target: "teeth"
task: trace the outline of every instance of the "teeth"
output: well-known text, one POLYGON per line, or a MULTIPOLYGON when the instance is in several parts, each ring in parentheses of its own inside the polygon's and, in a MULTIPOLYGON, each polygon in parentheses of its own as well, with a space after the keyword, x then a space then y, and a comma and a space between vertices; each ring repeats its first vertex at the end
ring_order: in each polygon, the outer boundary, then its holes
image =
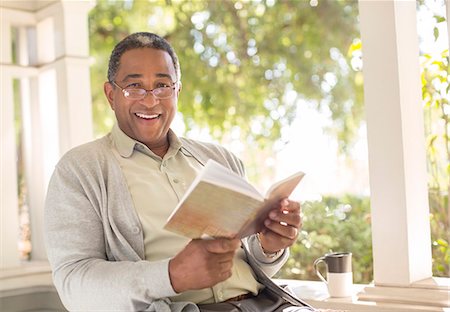
POLYGON ((147 114, 139 113, 135 113, 135 115, 141 118, 148 119, 153 119, 159 117, 159 114, 145 115, 147 114))

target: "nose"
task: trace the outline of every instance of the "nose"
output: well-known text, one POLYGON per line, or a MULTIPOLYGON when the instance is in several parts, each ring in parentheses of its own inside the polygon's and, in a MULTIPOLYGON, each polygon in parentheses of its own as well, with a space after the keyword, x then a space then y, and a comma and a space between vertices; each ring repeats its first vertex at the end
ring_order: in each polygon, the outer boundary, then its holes
POLYGON ((148 91, 146 95, 139 101, 142 103, 147 106, 153 106, 159 103, 159 99, 156 98, 151 91, 148 91))

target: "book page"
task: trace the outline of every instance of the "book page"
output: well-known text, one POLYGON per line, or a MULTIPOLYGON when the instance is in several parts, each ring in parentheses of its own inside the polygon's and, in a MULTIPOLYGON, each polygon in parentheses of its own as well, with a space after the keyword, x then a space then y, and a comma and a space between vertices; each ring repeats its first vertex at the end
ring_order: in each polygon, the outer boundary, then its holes
POLYGON ((200 180, 206 181, 215 184, 220 185, 226 188, 240 192, 259 200, 263 201, 264 197, 259 193, 259 191, 244 178, 240 176, 228 168, 225 167, 213 160, 208 160, 206 165, 200 178, 200 180))
POLYGON ((276 208, 280 199, 284 197, 288 197, 303 177, 303 172, 297 173, 275 184, 270 188, 266 199, 250 184, 243 178, 214 161, 209 160, 202 171, 193 182, 170 216, 164 228, 177 234, 192 238, 219 237, 233 238, 238 237, 244 237, 258 232, 262 230, 269 211, 276 208))
POLYGON ((304 176, 304 172, 298 172, 274 184, 268 191, 268 195, 262 206, 258 208, 258 210, 254 218, 249 220, 244 226, 239 235, 243 237, 259 232, 263 229, 264 225, 263 224, 264 220, 268 217, 269 212, 273 209, 276 209, 279 205, 279 201, 283 198, 289 197, 290 195, 304 176))
POLYGON ((233 238, 237 236, 240 230, 247 220, 254 217, 256 208, 262 205, 262 202, 244 194, 203 181, 201 181, 180 206, 176 209, 176 213, 172 214, 164 228, 177 234, 192 238, 217 237, 222 237, 233 238))
POLYGON ((298 172, 278 182, 271 186, 267 192, 266 198, 269 199, 274 199, 272 198, 280 199, 285 197, 289 197, 299 183, 303 178, 305 174, 302 172, 298 172))
MULTIPOLYGON (((180 203, 183 203, 199 184, 202 181, 222 187, 224 189, 231 189, 238 193, 242 193, 263 203, 264 198, 256 189, 243 178, 229 169, 210 159, 208 161, 203 169, 197 176, 186 191, 182 198, 180 199, 180 203)), ((168 219, 171 219, 173 215, 177 213, 177 210, 180 205, 180 204, 174 209, 168 219)))

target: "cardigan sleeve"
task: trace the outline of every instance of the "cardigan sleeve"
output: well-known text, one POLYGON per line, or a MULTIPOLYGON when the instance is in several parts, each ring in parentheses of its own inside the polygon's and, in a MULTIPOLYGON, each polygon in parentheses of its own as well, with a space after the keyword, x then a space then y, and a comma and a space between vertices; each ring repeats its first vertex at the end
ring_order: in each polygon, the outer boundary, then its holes
MULTIPOLYGON (((172 310, 180 310, 180 303, 172 303, 165 298, 176 294, 170 283, 168 265, 169 259, 155 262, 144 261, 140 258, 127 241, 129 237, 121 236, 114 223, 107 223, 100 214, 101 200, 115 200, 106 199, 101 186, 92 181, 97 174, 67 169, 75 167, 72 160, 71 167, 64 163, 57 166, 49 184, 46 201, 44 218, 45 226, 45 239, 49 262, 52 268, 54 282, 63 303, 69 311, 146 311, 158 301, 166 302, 172 310), (109 233, 117 234, 115 239, 119 241, 115 247, 119 246, 114 259, 106 253, 111 242, 109 233)), ((194 304, 183 303, 190 306, 189 311, 197 311, 194 304)))

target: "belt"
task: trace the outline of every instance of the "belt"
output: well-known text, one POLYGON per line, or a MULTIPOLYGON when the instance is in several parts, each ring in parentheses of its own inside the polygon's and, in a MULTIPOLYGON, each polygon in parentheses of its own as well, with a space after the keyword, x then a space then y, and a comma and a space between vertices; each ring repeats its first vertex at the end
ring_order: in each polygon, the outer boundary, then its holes
POLYGON ((228 299, 224 301, 227 301, 225 302, 235 301, 239 301, 247 299, 254 298, 255 296, 251 293, 245 293, 247 294, 242 294, 228 299))

